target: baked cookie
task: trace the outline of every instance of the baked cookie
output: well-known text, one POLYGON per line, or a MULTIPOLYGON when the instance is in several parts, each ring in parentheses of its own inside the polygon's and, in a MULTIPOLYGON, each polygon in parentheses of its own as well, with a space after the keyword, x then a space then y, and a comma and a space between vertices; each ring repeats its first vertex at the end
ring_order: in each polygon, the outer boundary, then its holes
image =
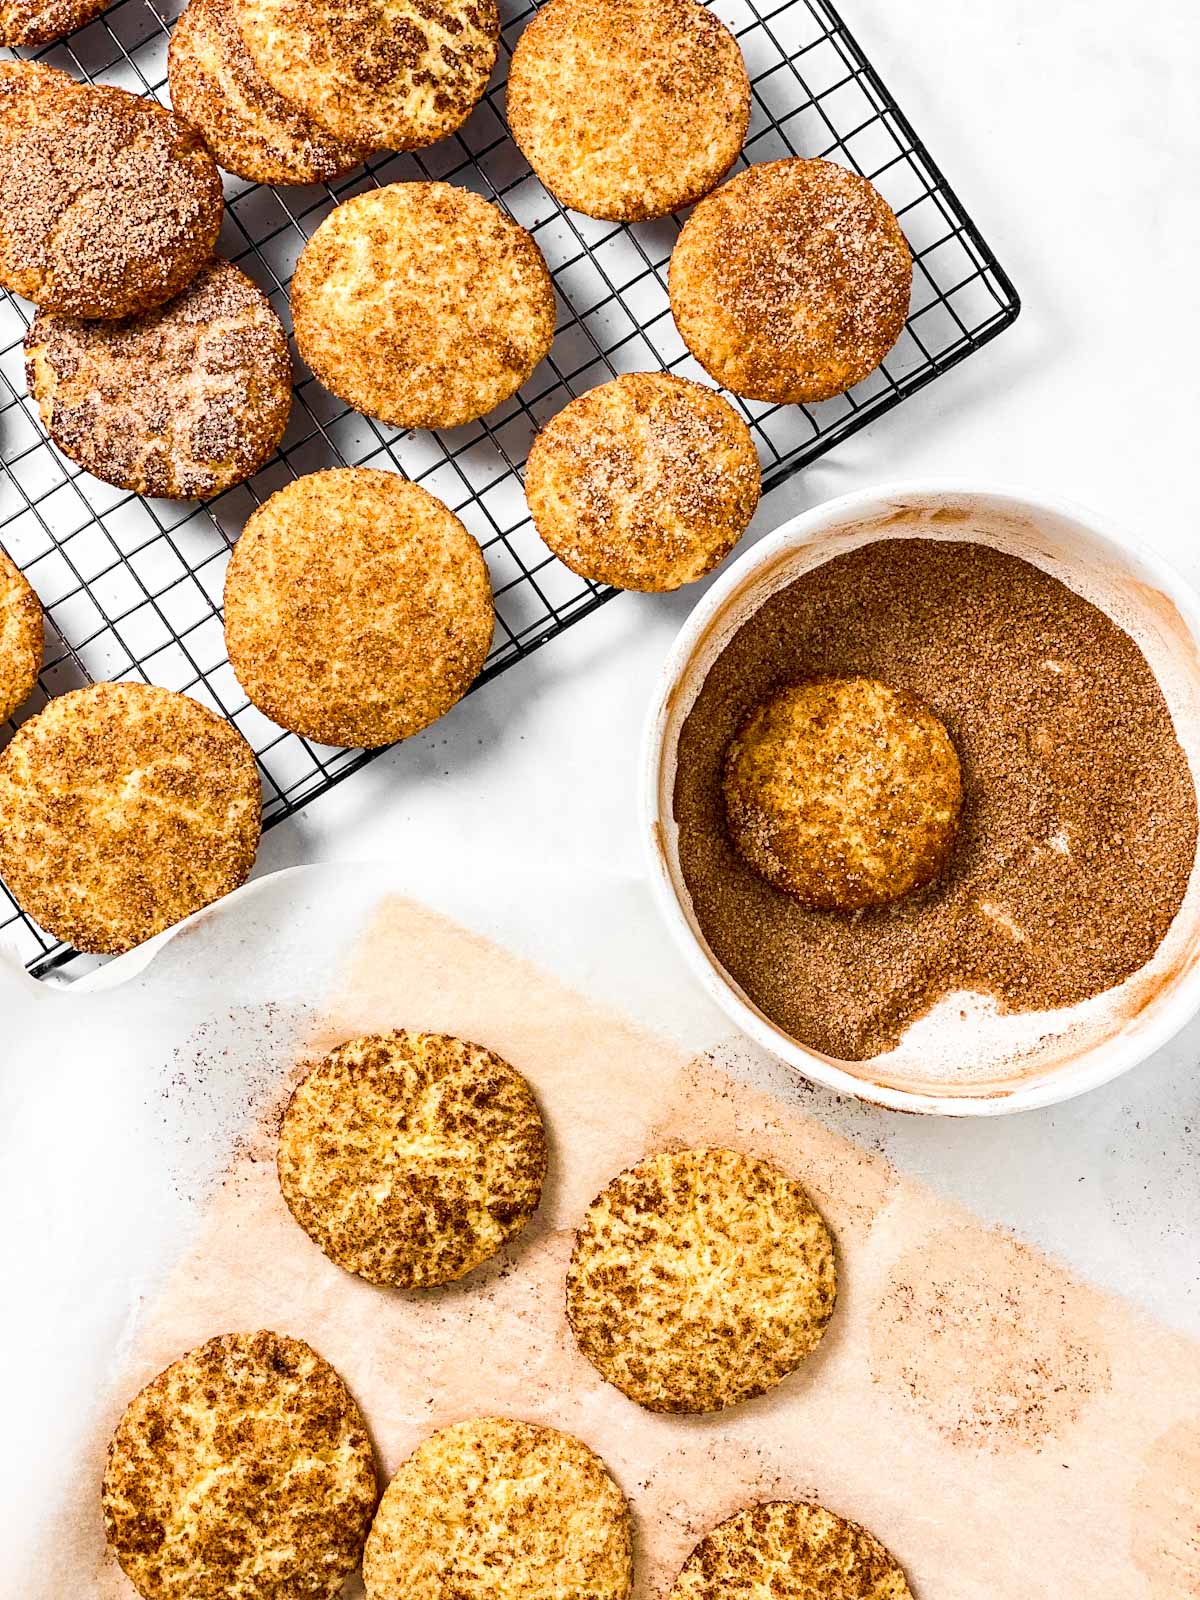
POLYGON ((556 315, 553 287, 545 261, 531 236, 501 211, 473 193, 444 183, 404 182, 360 194, 334 209, 302 251, 291 285, 291 302, 298 350, 320 382, 355 409, 401 428, 451 428, 479 418, 512 396, 551 349, 556 315))
POLYGON ((736 1593, 738 1600, 866 1600, 913 1600, 903 1572, 887 1549, 865 1529, 813 1504, 797 1502, 769 1502, 746 1507, 711 1531, 695 1548, 676 1581, 669 1600, 725 1600, 736 1593))
POLYGON ((5 552, 0 549, 0 721, 7 721, 27 700, 36 686, 43 655, 43 617, 41 604, 31 585, 5 552))
POLYGON ((0 284, 45 309, 85 318, 125 317, 157 306, 182 290, 212 254, 223 218, 222 186, 216 164, 191 125, 151 101, 117 88, 85 85, 46 65, 25 60, 0 62, 0 284))
POLYGON ((485 91, 496 59, 500 24, 495 0, 235 0, 242 35, 254 65, 275 91, 341 140, 381 149, 408 150, 426 146, 451 134, 464 122, 485 91))
POLYGON ((222 1335, 184 1355, 140 1392, 127 1407, 110 1443, 101 1493, 106 1536, 123 1570, 144 1600, 331 1600, 359 1562, 378 1492, 372 1451, 362 1414, 337 1373, 303 1341, 268 1331, 222 1335))
POLYGON ((252 514, 232 554, 225 583, 225 633, 231 666, 250 700, 279 725, 321 743, 346 747, 376 747, 410 736, 445 714, 465 693, 485 663, 495 626, 489 574, 480 547, 458 519, 430 493, 393 473, 363 468, 340 468, 315 473, 287 484, 252 514))
POLYGON ((130 319, 97 321, 40 312, 25 340, 27 384, 48 434, 64 453, 102 481, 149 496, 183 499, 210 497, 249 477, 273 454, 285 431, 290 411, 292 370, 284 328, 262 291, 230 262, 214 258, 182 293, 159 308, 130 319))
POLYGON ((332 180, 362 163, 372 152, 371 146, 338 140, 290 102, 278 95, 258 72, 243 43, 235 9, 237 0, 191 0, 173 27, 168 54, 168 80, 173 108, 198 129, 221 167, 248 180, 271 185, 303 185, 332 180))
POLYGON ((719 1148, 653 1154, 617 1177, 591 1204, 578 1233, 567 1276, 567 1312, 579 1347, 606 1380, 652 1411, 698 1413, 715 1411, 768 1391, 794 1370, 819 1342, 835 1307, 836 1285, 834 1248, 827 1227, 802 1186, 769 1163, 719 1148))
POLYGON ((750 713, 729 745, 722 770, 727 832, 736 852, 763 879, 813 909, 849 912, 889 903, 936 878, 947 861, 956 836, 963 798, 959 759, 944 725, 915 697, 871 679, 860 678, 811 680, 785 687, 750 713))
POLYGON ((550 0, 531 19, 513 53, 507 87, 507 114, 514 138, 542 182, 562 203, 595 218, 629 222, 666 215, 692 203, 710 191, 737 158, 748 127, 751 89, 738 44, 714 13, 695 0, 550 0))
POLYGON ((368 1600, 528 1600, 627 1600, 632 1580, 631 1530, 627 1503, 600 1459, 577 1439, 548 1428, 500 1417, 468 1420, 435 1433, 408 1458, 385 1491, 367 1541, 362 1569, 368 1600))
POLYGON ((728 554, 748 526, 760 496, 761 476, 758 458, 747 426, 726 400, 705 386, 662 372, 621 375, 573 400, 546 425, 529 452, 525 474, 526 495, 533 520, 543 540, 571 570, 593 581, 639 591, 669 591, 704 576, 728 554))
POLYGON ((491 1050, 447 1035, 402 1031, 353 1039, 338 1047, 304 1079, 293 1094, 282 1121, 277 1156, 280 1190, 296 1221, 334 1263, 376 1284, 422 1289, 456 1280, 489 1258, 524 1228, 538 1205, 546 1166, 546 1143, 538 1106, 524 1077, 491 1050))
POLYGON ((105 10, 109 0, 0 0, 0 46, 19 47, 46 44, 59 39, 91 22, 105 10))
POLYGON ((237 887, 251 871, 260 831, 260 783, 251 747, 229 723, 187 696, 140 683, 99 683, 58 696, 19 729, 0 759, 0 873, 18 905, 50 933, 84 951, 114 954, 131 948, 237 887))
POLYGON ((691 352, 717 382, 743 396, 770 402, 816 402, 838 395, 871 374, 893 347, 905 325, 911 293, 912 255, 894 213, 868 180, 829 161, 787 159, 749 167, 699 204, 683 228, 672 254, 669 270, 670 305, 680 333, 691 352))

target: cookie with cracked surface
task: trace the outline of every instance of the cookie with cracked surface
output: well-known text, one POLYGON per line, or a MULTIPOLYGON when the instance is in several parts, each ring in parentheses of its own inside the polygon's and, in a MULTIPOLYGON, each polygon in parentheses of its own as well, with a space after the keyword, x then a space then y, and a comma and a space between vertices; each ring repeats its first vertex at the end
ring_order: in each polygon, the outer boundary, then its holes
POLYGON ((144 1600, 333 1600, 360 1558, 378 1493, 371 1444, 359 1408, 334 1369, 300 1339, 264 1330, 219 1336, 182 1356, 130 1402, 110 1442, 101 1493, 106 1536, 122 1568, 144 1600))
POLYGON ((377 1284, 420 1289, 457 1280, 488 1259, 524 1228, 539 1203, 546 1165, 546 1142, 537 1104, 526 1080, 511 1066, 488 1048, 446 1035, 401 1031, 347 1040, 312 1070, 295 1091, 282 1120, 276 1164, 283 1196, 296 1221, 334 1263, 377 1284))
POLYGON ((837 1288, 834 1246, 826 1225, 802 1185, 772 1165, 722 1148, 657 1153, 619 1175, 592 1203, 578 1231, 567 1277, 567 1313, 579 1348, 606 1380, 648 1410, 681 1413, 712 1412, 768 1391, 790 1374, 819 1343, 834 1309, 837 1288))
POLYGON ((58 40, 91 22, 105 10, 109 0, 0 0, 0 45, 12 48, 45 44, 58 40))
POLYGON ((255 759, 246 741, 228 722, 187 696, 153 686, 128 682, 95 684, 55 698, 19 729, 0 759, 0 874, 19 906, 54 936, 87 952, 113 954, 127 950, 236 888, 251 872, 260 831, 261 790, 255 759))
POLYGON ((144 495, 182 499, 211 497, 251 476, 276 451, 290 414, 292 371, 284 328, 262 291, 230 262, 215 258, 179 296, 152 311, 130 319, 97 321, 40 312, 25 340, 27 384, 48 434, 65 454, 103 481, 144 495))
POLYGON ((443 715, 463 696, 486 662, 494 627, 494 607, 487 568, 480 546, 457 518, 428 491, 392 473, 366 468, 338 468, 311 474, 286 485, 253 513, 234 549, 225 583, 225 633, 231 666, 250 700, 279 725, 319 742, 344 747, 375 747, 408 737, 443 715))
POLYGON ((564 205, 596 218, 627 222, 662 216, 691 204, 710 191, 736 159, 747 131, 751 88, 738 44, 723 22, 696 0, 549 0, 531 19, 514 50, 507 87, 507 110, 513 137, 544 184, 564 205))
POLYGON ((749 167, 700 203, 685 225, 670 257, 669 286, 671 309, 683 341, 715 381, 747 398, 780 403, 818 402, 844 392, 874 371, 899 339, 909 311, 913 259, 898 220, 884 199, 866 179, 830 161, 786 159, 749 167))
POLYGON ((596 1600, 627 1600, 633 1579, 630 1517, 624 1497, 599 1458, 577 1439, 548 1428, 503 1418, 480 1418, 462 1422, 432 1435, 403 1464, 385 1492, 367 1542, 362 1569, 368 1600, 515 1600, 560 1600, 567 1595, 596 1600))
POLYGON ((219 170, 196 130, 151 100, 114 87, 85 85, 42 63, 21 60, 0 63, 0 284, 46 310, 90 318, 123 318, 158 306, 182 290, 212 255, 222 222, 223 198, 219 170))
POLYGON ((758 503, 761 484, 759 461, 748 428, 729 403, 707 387, 664 372, 621 375, 573 400, 548 423, 529 450, 524 485, 534 523, 543 540, 570 569, 591 580, 638 591, 669 591, 706 575, 727 555, 744 532, 758 503))
POLYGON ((713 1529, 696 1547, 682 1569, 668 1600, 723 1600, 734 1593, 742 1600, 835 1600, 913 1600, 904 1573, 887 1548, 867 1530, 813 1503, 774 1501, 746 1507, 713 1529))
POLYGON ((290 290, 298 350, 315 375, 330 391, 357 410, 401 428, 453 428, 483 416, 516 392, 551 348, 556 316, 553 286, 542 254, 529 234, 496 207, 468 191, 444 183, 404 182, 360 194, 338 206, 321 224, 301 253, 290 290))
POLYGON ((221 167, 247 180, 273 185, 305 185, 335 179, 362 163, 372 152, 372 146, 337 139, 273 89, 259 73, 245 47, 237 19, 236 0, 191 0, 172 29, 168 55, 168 78, 173 108, 198 129, 221 167))
POLYGON ((31 585, 6 553, 0 549, 0 721, 7 721, 29 697, 36 686, 43 655, 43 616, 41 604, 31 585))

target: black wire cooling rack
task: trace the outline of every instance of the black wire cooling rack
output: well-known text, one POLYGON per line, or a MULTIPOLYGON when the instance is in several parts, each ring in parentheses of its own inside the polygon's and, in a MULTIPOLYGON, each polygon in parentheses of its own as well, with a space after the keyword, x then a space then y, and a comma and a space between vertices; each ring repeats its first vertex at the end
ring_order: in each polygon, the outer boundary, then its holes
MULTIPOLYGON (((486 550, 496 596, 497 638, 480 682, 490 679, 611 598, 614 592, 579 578, 549 554, 528 519, 520 474, 533 432, 574 395, 620 372, 663 368, 705 379, 681 342, 669 311, 665 274, 679 218, 624 227, 595 221, 560 207, 534 177, 505 130, 504 87, 510 50, 534 7, 528 0, 502 0, 502 46, 493 85, 459 134, 420 153, 377 158, 336 185, 280 190, 226 179, 227 214, 219 248, 262 286, 290 329, 287 286, 303 243, 337 202, 374 184, 426 177, 456 182, 498 202, 534 235, 554 274, 559 321, 553 351, 517 397, 476 424, 443 433, 400 433, 344 407, 297 364, 296 404, 282 449, 253 480, 205 504, 147 500, 112 488, 83 473, 46 441, 25 391, 22 342, 33 308, 5 293, 0 304, 0 541, 36 587, 46 612, 46 655, 38 692, 21 715, 29 716, 54 695, 92 680, 138 677, 191 694, 230 718, 254 746, 263 776, 265 826, 279 821, 371 759, 371 752, 333 751, 284 732, 247 703, 226 658, 220 607, 228 553, 251 510, 290 477, 335 464, 391 465, 437 494, 462 518, 486 550)), ((773 406, 735 400, 754 434, 768 490, 980 348, 1016 318, 1020 304, 1012 284, 838 14, 825 0, 715 0, 714 8, 739 39, 753 84, 752 118, 740 166, 795 154, 836 159, 870 178, 896 210, 915 254, 914 297, 906 332, 881 368, 848 395, 816 406, 773 406)), ((146 0, 121 0, 98 21, 55 46, 31 53, 80 77, 166 98, 166 41, 182 0, 158 10, 146 0)), ((39 976, 72 957, 0 891, 0 941, 39 976)))

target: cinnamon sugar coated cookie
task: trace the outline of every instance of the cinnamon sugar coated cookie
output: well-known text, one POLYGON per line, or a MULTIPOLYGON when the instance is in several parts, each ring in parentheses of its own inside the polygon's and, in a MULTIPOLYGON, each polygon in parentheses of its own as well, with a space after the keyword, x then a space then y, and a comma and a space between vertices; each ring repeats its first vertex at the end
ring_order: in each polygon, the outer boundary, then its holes
POLYGON ((567 566, 587 579, 643 592, 671 590, 704 576, 726 556, 744 532, 758 503, 761 481, 759 462, 748 428, 728 402, 705 386, 664 373, 625 374, 580 396, 555 415, 534 442, 526 464, 525 487, 532 518, 543 540, 567 566))
POLYGON ((362 1415, 338 1374, 304 1341, 264 1330, 215 1337, 169 1366, 130 1402, 110 1442, 101 1493, 106 1537, 122 1568, 144 1600, 333 1600, 359 1561, 377 1497, 374 1457, 362 1415))
POLYGON ((540 1115, 528 1083, 513 1067, 487 1048, 445 1035, 401 1031, 353 1039, 338 1047, 306 1077, 293 1094, 281 1125, 277 1162, 282 1195, 297 1222, 336 1264, 376 1284, 423 1289, 458 1279, 489 1258, 524 1228, 539 1202, 546 1165, 546 1144, 540 1115))
POLYGON ((725 25, 698 0, 550 0, 531 19, 514 50, 507 86, 507 110, 513 137, 544 184, 564 204, 593 217, 626 222, 661 216, 689 205, 711 190, 737 158, 749 123, 750 85, 739 47, 725 25))
POLYGON ((683 228, 668 268, 671 308, 680 333, 691 352, 717 382, 746 398, 775 402, 816 402, 840 394, 872 373, 898 340, 908 314, 912 275, 912 255, 893 211, 867 180, 829 161, 787 159, 749 167, 699 204, 683 228))
POLYGON ((138 944, 237 887, 250 874, 260 831, 260 783, 252 751, 232 725, 185 695, 138 683, 99 683, 58 696, 19 729, 0 759, 0 875, 20 907, 52 935, 87 952, 116 954, 138 944))
POLYGON ((353 169, 372 153, 372 146, 339 140, 271 88, 258 71, 244 45, 237 18, 236 0, 191 0, 173 28, 168 54, 168 78, 173 109, 197 127, 221 167, 250 181, 278 185, 302 185, 331 180, 353 169))
POLYGON ((787 686, 750 712, 725 753, 723 785, 728 833, 735 850, 764 880, 813 909, 851 911, 886 904, 935 879, 946 863, 956 837, 963 796, 960 763, 952 741, 940 720, 912 695, 867 678, 815 679, 787 686))
POLYGON ((242 36, 255 66, 273 89, 340 140, 399 151, 424 147, 453 133, 466 119, 485 90, 496 58, 500 25, 495 0, 235 0, 242 36))
POLYGON ((93 20, 106 9, 109 0, 0 0, 0 45, 9 47, 30 46, 45 44, 62 38, 93 20))
POLYGON ((867 1530, 813 1503, 774 1501, 746 1507, 712 1530, 694 1549, 671 1592, 670 1600, 758 1600, 864 1600, 913 1600, 904 1573, 889 1551, 867 1530))
POLYGON ((771 1164, 724 1149, 698 1149, 652 1155, 618 1176, 592 1203, 579 1230, 567 1277, 567 1312, 579 1347, 606 1380, 649 1410, 667 1412, 710 1413, 767 1391, 792 1372, 818 1344, 834 1309, 837 1282, 833 1242, 823 1220, 802 1185, 771 1164))
POLYGON ((36 686, 43 655, 43 617, 41 604, 31 585, 5 552, 0 551, 0 721, 6 721, 26 702, 36 686))
POLYGON ((61 450, 101 480, 146 495, 181 499, 210 497, 250 476, 271 456, 282 438, 290 413, 292 372, 285 331, 266 297, 250 279, 226 260, 214 259, 181 294, 160 308, 130 319, 95 321, 39 312, 25 340, 27 383, 48 433, 61 450))
POLYGON ((300 256, 290 291, 298 350, 322 384, 355 409, 401 428, 451 428, 481 417, 511 396, 551 349, 556 315, 553 289, 546 263, 531 236, 497 208, 470 192, 442 183, 405 182, 360 194, 337 207, 318 228, 300 256))
POLYGON ((489 575, 480 547, 457 518, 430 493, 393 473, 363 468, 341 468, 310 474, 280 489, 250 517, 230 559, 225 586, 225 631, 229 656, 237 678, 253 703, 281 726, 325 744, 372 748, 412 735, 448 711, 465 693, 486 662, 495 624, 489 575))
POLYGON ((0 284, 45 309, 88 318, 125 317, 157 306, 182 290, 213 253, 223 215, 223 195, 217 166, 193 127, 152 101, 116 88, 81 84, 53 68, 29 61, 0 61, 0 284))
POLYGON ((367 1542, 362 1569, 368 1600, 518 1600, 627 1600, 632 1585, 632 1545, 628 1506, 601 1460, 579 1440, 551 1429, 505 1418, 476 1418, 433 1433, 400 1467, 383 1497, 367 1542))

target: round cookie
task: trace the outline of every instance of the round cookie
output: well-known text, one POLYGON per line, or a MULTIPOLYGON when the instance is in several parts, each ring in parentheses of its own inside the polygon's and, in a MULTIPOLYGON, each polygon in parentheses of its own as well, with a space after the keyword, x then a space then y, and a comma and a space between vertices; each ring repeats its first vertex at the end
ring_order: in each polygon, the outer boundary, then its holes
POLYGON ((551 0, 532 17, 513 54, 506 92, 508 117, 514 139, 543 183, 563 204, 596 218, 627 222, 662 216, 695 202, 712 189, 736 159, 748 127, 751 89, 738 44, 725 26, 698 0, 551 0))
POLYGON ((773 1165, 722 1148, 657 1153, 619 1175, 591 1204, 578 1233, 567 1276, 567 1314, 580 1349, 606 1380, 648 1410, 681 1413, 714 1412, 769 1390, 792 1372, 820 1341, 835 1306, 836 1272, 833 1244, 827 1228, 803 1187, 773 1165))
POLYGON ((46 44, 62 38, 91 22, 105 10, 109 0, 0 0, 0 45, 10 48, 46 44))
POLYGON ((481 549, 456 516, 427 491, 393 473, 361 467, 317 472, 285 485, 251 516, 232 554, 225 583, 225 634, 231 665, 248 698, 279 725, 319 742, 344 747, 377 747, 414 734, 447 712, 466 692, 486 661, 494 628, 494 609, 488 572, 481 549))
POLYGON ((185 695, 138 683, 99 683, 58 696, 19 729, 0 759, 0 873, 18 905, 50 933, 86 952, 115 954, 135 946, 240 885, 251 871, 260 831, 260 786, 254 755, 240 734, 225 720, 185 695))
POLYGON ((53 68, 24 60, 0 62, 0 284, 47 310, 91 318, 125 317, 150 309, 181 291, 213 253, 224 212, 219 170, 194 128, 154 102, 117 88, 81 84, 53 68))
POLYGON ((384 1494, 367 1542, 362 1571, 368 1600, 563 1600, 564 1595, 596 1600, 626 1600, 632 1584, 631 1528, 627 1503, 600 1459, 577 1439, 548 1428, 502 1418, 471 1419, 435 1433, 404 1462, 384 1494))
POLYGON ((234 0, 191 0, 173 28, 168 53, 168 78, 173 109, 197 127, 221 167, 250 181, 275 185, 303 185, 332 180, 361 164, 372 152, 371 146, 339 140, 273 90, 256 68, 245 47, 238 24, 234 0))
POLYGON ((466 119, 486 89, 497 54, 500 24, 495 0, 281 0, 236 0, 238 20, 248 52, 261 76, 280 95, 341 140, 381 149, 408 150, 426 146, 453 133, 466 119))
POLYGON ((668 276, 671 307, 679 332, 692 353, 719 384, 751 399, 783 403, 818 402, 843 392, 872 373, 896 343, 905 324, 911 294, 912 256, 895 214, 867 180, 829 161, 787 159, 749 167, 700 203, 684 227, 672 253, 668 276))
POLYGON ((761 878, 815 910, 851 911, 886 904, 933 880, 946 864, 956 836, 962 801, 962 778, 957 754, 943 724, 915 697, 868 678, 810 680, 785 687, 750 713, 729 745, 724 761, 723 786, 728 834, 737 853, 761 878))
POLYGON ((722 1600, 735 1593, 739 1600, 875 1600, 913 1600, 903 1572, 888 1550, 867 1530, 813 1503, 776 1501, 747 1506, 713 1529, 694 1549, 679 1576, 668 1600, 722 1600))
POLYGON ((373 1456, 362 1414, 335 1370, 301 1340, 266 1331, 222 1335, 187 1353, 150 1383, 129 1404, 110 1442, 101 1493, 106 1536, 122 1568, 144 1600, 331 1600, 358 1563, 378 1494, 373 1456))
POLYGON ((524 1227, 539 1203, 546 1165, 546 1143, 538 1106, 524 1077, 491 1050, 447 1035, 399 1031, 349 1040, 337 1048, 302 1081, 289 1102, 280 1131, 276 1163, 283 1196, 296 1221, 334 1263, 379 1285, 422 1289, 456 1280, 492 1256, 524 1227))
POLYGON ((593 581, 639 591, 668 591, 703 577, 727 555, 746 529, 759 499, 761 476, 758 458, 747 426, 728 402, 707 387, 666 373, 623 374, 573 400, 549 422, 530 448, 524 484, 531 515, 542 539, 571 570, 593 581))
POLYGON ((299 354, 327 389, 356 409, 400 428, 452 428, 481 417, 515 393, 551 349, 556 315, 553 287, 544 259, 530 235, 497 208, 471 192, 442 183, 404 182, 365 192, 338 206, 315 231, 299 258, 290 292, 299 354))
POLYGON ((31 585, 5 552, 0 549, 0 721, 7 721, 27 700, 36 686, 43 655, 43 625, 41 604, 31 585))
POLYGON ((64 453, 102 481, 145 495, 182 499, 210 497, 249 477, 273 454, 285 431, 290 411, 292 371, 285 330, 263 292, 230 262, 214 258, 182 293, 159 308, 131 319, 96 321, 40 312, 25 340, 27 384, 48 434, 64 453))

